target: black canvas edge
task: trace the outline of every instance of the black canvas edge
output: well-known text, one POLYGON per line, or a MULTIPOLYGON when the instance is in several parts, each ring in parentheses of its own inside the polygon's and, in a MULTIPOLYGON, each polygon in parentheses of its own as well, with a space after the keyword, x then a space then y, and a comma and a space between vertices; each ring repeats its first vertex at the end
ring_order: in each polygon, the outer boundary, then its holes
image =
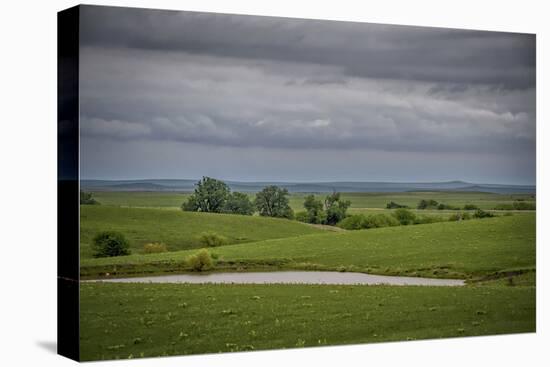
POLYGON ((80 361, 79 332, 79 204, 79 45, 80 6, 76 6, 57 13, 57 79, 58 97, 57 127, 58 131, 57 154, 57 173, 58 177, 57 188, 57 343, 57 353, 68 358, 80 361))

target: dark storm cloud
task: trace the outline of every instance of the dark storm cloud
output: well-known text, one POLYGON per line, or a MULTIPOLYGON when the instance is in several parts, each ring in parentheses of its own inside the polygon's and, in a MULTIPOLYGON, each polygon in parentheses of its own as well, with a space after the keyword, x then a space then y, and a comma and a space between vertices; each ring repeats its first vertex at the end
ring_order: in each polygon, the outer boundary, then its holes
MULTIPOLYGON (((520 172, 528 181, 534 179, 535 115, 535 39, 533 35, 259 17, 85 6, 82 11, 81 34, 81 128, 84 172, 100 172, 100 166, 117 173, 130 165, 127 160, 138 156, 144 163, 143 152, 131 151, 142 145, 150 155, 155 150, 163 151, 162 164, 171 167, 193 146, 194 151, 207 151, 216 147, 228 148, 224 155, 201 165, 229 167, 232 154, 248 148, 258 160, 272 161, 286 149, 301 150, 294 155, 297 167, 313 150, 320 161, 339 161, 343 172, 350 172, 361 162, 365 173, 372 167, 359 151, 385 153, 394 164, 392 170, 407 158, 431 154, 445 155, 449 172, 441 172, 441 177, 461 178, 451 173, 466 155, 472 171, 510 180, 511 172, 520 172), (113 158, 105 162, 95 150, 100 146, 113 158), (172 146, 172 155, 165 150, 172 146)), ((154 164, 128 176, 149 177, 154 164)), ((446 167, 435 158, 430 158, 431 167, 446 167)), ((407 165, 425 165, 428 160, 424 157, 407 165)), ((174 177, 168 167, 164 177, 174 177)), ((261 176, 262 165, 258 165, 256 176, 261 176)), ((316 166, 307 158, 308 167, 316 166)), ((377 169, 383 171, 384 164, 380 163, 377 169)))
POLYGON ((414 27, 344 22, 186 12, 179 12, 103 7, 84 7, 81 26, 82 44, 173 51, 242 58, 275 60, 341 66, 347 75, 376 78, 407 79, 451 83, 478 83, 502 85, 507 88, 531 88, 535 82, 535 39, 533 35, 420 27, 414 27))

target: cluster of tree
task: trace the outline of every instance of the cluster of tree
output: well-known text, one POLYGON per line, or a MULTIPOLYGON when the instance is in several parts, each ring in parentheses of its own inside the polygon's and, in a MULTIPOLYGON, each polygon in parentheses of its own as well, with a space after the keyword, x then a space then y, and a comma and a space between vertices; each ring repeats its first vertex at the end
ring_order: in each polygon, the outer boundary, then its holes
POLYGON ((389 202, 391 203, 387 203, 386 208, 389 209, 395 209, 404 208, 408 208, 408 206, 406 205, 402 205, 397 203, 393 201, 389 202))
POLYGON ((368 229, 404 225, 410 225, 425 224, 449 221, 456 221, 489 218, 494 217, 493 213, 477 209, 473 215, 468 212, 458 212, 453 214, 449 217, 445 217, 440 215, 425 215, 427 216, 418 215, 407 209, 403 208, 399 208, 389 215, 385 214, 374 214, 370 215, 360 214, 352 215, 339 222, 338 226, 347 230, 353 230, 368 229))
POLYGON ((265 216, 287 218, 293 218, 293 212, 289 205, 288 194, 288 190, 275 186, 268 186, 256 194, 256 199, 252 202, 247 194, 236 192, 232 192, 226 183, 222 181, 208 177, 203 177, 197 184, 193 193, 186 202, 183 203, 181 207, 183 211, 190 211, 237 214, 244 215, 252 215, 257 210, 261 216, 265 216))
POLYGON ((448 219, 442 216, 435 215, 421 216, 417 215, 410 210, 403 208, 398 208, 390 214, 374 214, 370 215, 358 214, 349 216, 340 222, 338 226, 344 229, 351 230, 377 228, 393 226, 406 225, 426 224, 447 221, 448 219))
POLYGON ((428 200, 423 199, 418 203, 417 208, 418 209, 435 209, 438 207, 439 203, 435 200, 432 199, 428 200))
POLYGON ((97 205, 100 203, 97 201, 93 198, 93 194, 89 192, 80 191, 80 204, 83 205, 97 205))
POLYGON ((308 223, 317 224, 335 225, 344 219, 347 214, 347 210, 350 206, 351 202, 347 200, 342 200, 341 194, 337 192, 334 192, 325 198, 324 202, 312 195, 305 196, 304 207, 306 211, 297 214, 297 219, 308 223))
MULTIPOLYGON (((428 200, 423 199, 418 203, 417 208, 418 209, 426 209, 449 210, 460 210, 460 207, 458 207, 443 203, 440 203, 435 200, 432 199, 428 200)), ((475 205, 471 204, 467 204, 462 208, 465 210, 475 210, 480 209, 475 205)))
POLYGON ((473 216, 475 218, 481 219, 486 218, 490 218, 496 216, 492 213, 479 209, 474 212, 473 216))

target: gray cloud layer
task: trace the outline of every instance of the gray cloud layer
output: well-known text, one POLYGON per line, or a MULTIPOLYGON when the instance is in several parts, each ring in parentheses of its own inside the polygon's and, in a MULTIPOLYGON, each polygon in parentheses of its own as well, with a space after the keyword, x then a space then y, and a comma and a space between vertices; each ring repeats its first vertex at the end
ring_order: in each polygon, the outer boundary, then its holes
MULTIPOLYGON (((300 151, 319 150, 319 160, 338 154, 351 171, 356 164, 345 151, 387 152, 391 154, 431 153, 461 157, 478 153, 489 174, 495 168, 494 179, 522 182, 534 181, 535 103, 535 39, 533 35, 320 21, 99 7, 83 7, 81 28, 81 128, 85 175, 101 175, 101 165, 109 172, 124 164, 115 157, 126 155, 116 148, 116 142, 156 142, 160 145, 172 142, 182 145, 234 147, 234 151, 249 147, 268 160, 285 148, 294 150, 296 159, 300 160, 300 151), (108 163, 94 158, 94 146, 107 144, 114 158, 108 163), (522 166, 504 168, 506 160, 522 166)), ((124 175, 147 177, 150 167, 136 168, 124 175)), ((175 176, 169 172, 175 164, 166 163, 165 176, 175 176)), ((381 166, 377 177, 391 179, 381 166)), ((311 176, 321 178, 321 172, 312 172, 311 176)), ((458 172, 454 178, 465 178, 458 172)))

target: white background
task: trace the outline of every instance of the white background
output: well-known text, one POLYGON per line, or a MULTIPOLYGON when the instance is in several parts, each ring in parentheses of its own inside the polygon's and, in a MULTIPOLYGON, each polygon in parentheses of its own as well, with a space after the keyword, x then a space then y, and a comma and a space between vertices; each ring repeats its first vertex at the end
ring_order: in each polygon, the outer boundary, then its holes
MULTIPOLYGON (((2 93, 0 101, 0 280, 0 366, 71 365, 76 363, 55 354, 56 326, 56 12, 78 3, 73 1, 16 1, 2 2, 0 42, 0 86, 2 93)), ((161 1, 91 1, 86 3, 98 4, 326 19, 511 31, 537 33, 537 220, 537 334, 362 345, 347 347, 330 347, 284 351, 258 352, 95 363, 102 366, 229 366, 334 365, 431 366, 531 366, 550 365, 548 291, 548 251, 543 247, 548 246, 548 170, 542 166, 549 158, 549 148, 542 143, 549 138, 548 108, 542 101, 549 101, 548 80, 550 64, 548 14, 543 1, 455 1, 337 1, 269 1, 213 0, 161 1)))

